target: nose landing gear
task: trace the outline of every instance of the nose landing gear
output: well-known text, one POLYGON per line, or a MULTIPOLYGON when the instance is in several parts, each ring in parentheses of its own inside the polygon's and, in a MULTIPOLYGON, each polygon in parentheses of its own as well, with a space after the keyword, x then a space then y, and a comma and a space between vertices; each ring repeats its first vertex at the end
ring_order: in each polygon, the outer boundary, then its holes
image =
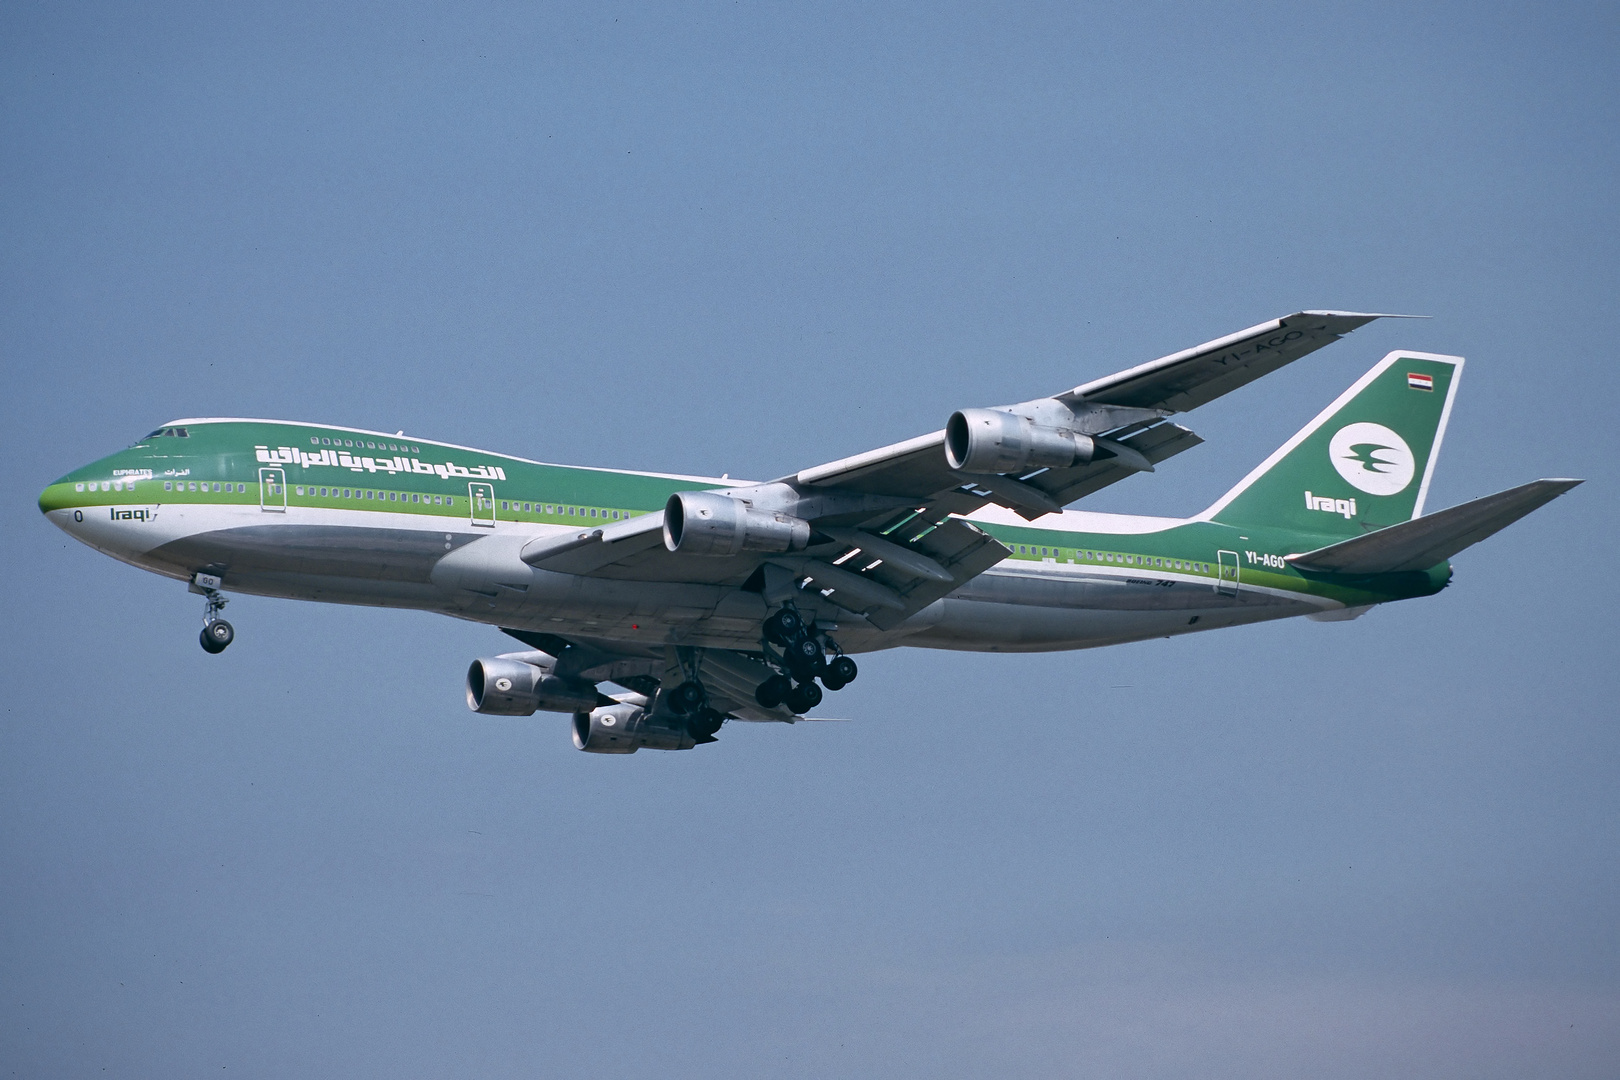
POLYGON ((234 629, 230 623, 219 617, 228 600, 217 590, 222 579, 213 575, 197 573, 192 580, 190 591, 203 595, 206 601, 203 627, 199 636, 201 647, 210 654, 219 654, 234 641, 234 629))

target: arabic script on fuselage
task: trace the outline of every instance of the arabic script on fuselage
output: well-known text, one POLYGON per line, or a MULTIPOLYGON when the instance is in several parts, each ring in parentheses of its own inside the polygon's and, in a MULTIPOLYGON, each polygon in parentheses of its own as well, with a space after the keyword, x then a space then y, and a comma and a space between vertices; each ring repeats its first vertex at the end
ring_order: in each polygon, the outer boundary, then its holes
POLYGON ((355 472, 435 475, 442 479, 461 478, 505 481, 507 477, 502 466, 461 466, 449 461, 442 463, 428 463, 415 458, 400 456, 385 458, 352 455, 344 450, 325 449, 312 453, 290 446, 269 447, 262 445, 255 447, 257 460, 261 463, 295 465, 305 468, 321 466, 343 468, 355 472))

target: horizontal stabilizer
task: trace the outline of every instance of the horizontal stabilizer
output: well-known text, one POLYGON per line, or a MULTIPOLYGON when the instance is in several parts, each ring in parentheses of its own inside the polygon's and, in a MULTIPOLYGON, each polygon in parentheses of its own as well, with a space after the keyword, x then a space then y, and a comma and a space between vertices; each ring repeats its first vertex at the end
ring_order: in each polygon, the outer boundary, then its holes
POLYGON ((1302 570, 1349 574, 1371 574, 1426 570, 1502 529, 1583 482, 1578 479, 1543 479, 1309 552, 1288 557, 1288 562, 1302 570))

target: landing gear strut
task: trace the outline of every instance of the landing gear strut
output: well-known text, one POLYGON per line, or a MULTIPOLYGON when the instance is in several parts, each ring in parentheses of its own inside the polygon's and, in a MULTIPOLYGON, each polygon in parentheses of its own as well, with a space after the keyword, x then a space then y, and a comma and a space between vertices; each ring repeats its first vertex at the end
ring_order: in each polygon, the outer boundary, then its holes
POLYGON ((206 601, 203 627, 199 636, 201 647, 210 654, 219 654, 234 641, 234 629, 230 623, 219 617, 228 600, 217 590, 221 579, 212 575, 199 573, 193 579, 189 589, 204 596, 206 601))

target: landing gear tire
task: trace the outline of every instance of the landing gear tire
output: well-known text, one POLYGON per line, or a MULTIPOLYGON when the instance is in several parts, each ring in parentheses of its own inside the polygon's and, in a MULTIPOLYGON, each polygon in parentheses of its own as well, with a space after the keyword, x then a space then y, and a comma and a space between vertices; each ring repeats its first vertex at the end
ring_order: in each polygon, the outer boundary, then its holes
POLYGON ((839 655, 827 664, 826 674, 823 678, 823 682, 827 684, 829 689, 839 689, 855 680, 858 674, 858 668, 854 660, 845 655, 839 655), (833 686, 832 682, 837 682, 839 686, 833 686))
POLYGON ((786 646, 799 636, 804 627, 803 617, 794 608, 782 608, 765 619, 763 626, 763 631, 766 638, 770 643, 780 646, 786 646))
POLYGON ((847 684, 837 679, 830 672, 823 675, 821 680, 827 691, 835 692, 844 688, 847 684))
POLYGON ((701 684, 694 680, 688 680, 679 684, 670 692, 669 699, 670 709, 678 715, 686 715, 700 710, 706 704, 707 694, 701 684))
POLYGON ((822 688, 813 682, 807 681, 795 685, 788 694, 785 702, 792 711, 797 714, 802 714, 814 708, 821 703, 823 697, 822 688))
POLYGON ((688 720, 687 727, 695 742, 699 744, 718 741, 714 737, 724 723, 724 717, 714 709, 705 707, 701 709, 688 720))
POLYGON ((203 649, 210 654, 218 654, 230 645, 234 639, 234 630, 230 623, 224 620, 215 620, 205 625, 200 634, 200 642, 203 649))
POLYGON ((808 681, 821 671, 824 662, 821 644, 813 638, 807 637, 791 642, 784 650, 784 659, 789 669, 800 682, 808 681))
POLYGON ((774 709, 785 701, 792 691, 793 687, 791 681, 785 675, 777 674, 768 678, 756 688, 755 695, 756 702, 764 709, 774 709))

